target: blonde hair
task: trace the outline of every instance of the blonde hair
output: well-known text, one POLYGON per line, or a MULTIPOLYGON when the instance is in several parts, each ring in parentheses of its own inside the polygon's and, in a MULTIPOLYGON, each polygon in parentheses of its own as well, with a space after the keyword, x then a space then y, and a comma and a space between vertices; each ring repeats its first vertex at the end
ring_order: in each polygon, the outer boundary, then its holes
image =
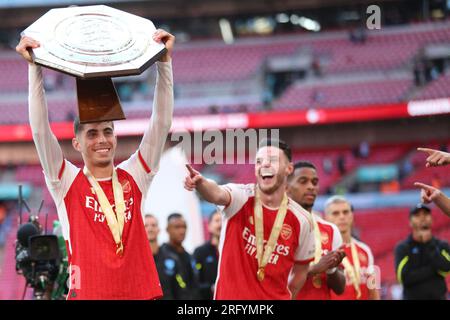
POLYGON ((324 210, 326 214, 328 214, 327 210, 330 205, 337 203, 347 203, 350 207, 350 208, 353 213, 353 207, 349 201, 343 196, 337 195, 335 195, 327 199, 324 205, 324 210))

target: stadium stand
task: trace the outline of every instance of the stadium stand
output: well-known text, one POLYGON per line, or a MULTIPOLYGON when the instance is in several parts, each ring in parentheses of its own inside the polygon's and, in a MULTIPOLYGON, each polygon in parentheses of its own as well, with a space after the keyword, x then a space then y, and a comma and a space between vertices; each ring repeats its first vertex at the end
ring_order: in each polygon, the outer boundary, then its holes
MULTIPOLYGON (((347 32, 325 32, 316 36, 277 36, 271 41, 263 41, 251 38, 238 41, 230 46, 216 41, 201 41, 197 43, 180 45, 174 56, 175 82, 177 95, 175 115, 186 115, 205 114, 216 111, 225 112, 235 112, 241 110, 252 112, 262 110, 264 97, 257 93, 262 91, 261 86, 249 85, 264 76, 265 66, 269 58, 276 56, 295 57, 301 54, 317 58, 323 77, 313 85, 309 85, 310 76, 289 86, 282 95, 274 103, 275 108, 334 107, 388 103, 394 103, 409 100, 409 89, 413 88, 411 65, 414 59, 426 45, 450 42, 450 23, 424 23, 409 27, 390 27, 376 33, 370 33, 364 43, 354 43, 349 40, 347 32), (382 72, 377 79, 357 80, 353 83, 345 81, 349 74, 370 75, 375 71, 382 72), (214 86, 225 88, 215 99, 211 99, 211 91, 214 86), (391 76, 392 70, 401 70, 409 72, 407 76, 391 76), (241 91, 229 85, 237 81, 241 91), (197 86, 202 82, 209 86, 197 86), (226 99, 232 94, 233 100, 226 99)), ((0 56, 0 70, 3 75, 0 85, 0 96, 15 92, 24 94, 13 102, 6 102, 2 99, 0 110, 4 111, 5 116, 1 118, 1 123, 25 123, 27 76, 26 65, 7 51, 1 51, 0 56)), ((53 121, 64 121, 71 118, 70 112, 76 104, 73 94, 69 99, 60 97, 69 91, 73 93, 74 81, 68 77, 62 77, 53 71, 46 71, 46 84, 49 94, 49 105, 52 110, 53 121)), ((416 88, 414 99, 438 98, 448 94, 448 74, 439 77, 423 88, 416 88)), ((123 103, 130 118, 145 116, 146 102, 137 100, 132 103, 123 103)))

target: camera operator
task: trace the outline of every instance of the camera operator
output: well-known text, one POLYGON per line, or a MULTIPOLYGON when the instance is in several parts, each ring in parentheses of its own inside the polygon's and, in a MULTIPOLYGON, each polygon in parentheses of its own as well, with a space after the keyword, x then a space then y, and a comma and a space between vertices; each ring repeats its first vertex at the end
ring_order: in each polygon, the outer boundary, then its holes
POLYGON ((27 286, 33 287, 34 297, 39 300, 43 299, 47 300, 51 299, 54 283, 59 273, 60 255, 57 239, 55 235, 42 235, 42 227, 39 222, 37 216, 31 215, 28 222, 21 225, 17 231, 16 252, 16 271, 25 277, 27 286))

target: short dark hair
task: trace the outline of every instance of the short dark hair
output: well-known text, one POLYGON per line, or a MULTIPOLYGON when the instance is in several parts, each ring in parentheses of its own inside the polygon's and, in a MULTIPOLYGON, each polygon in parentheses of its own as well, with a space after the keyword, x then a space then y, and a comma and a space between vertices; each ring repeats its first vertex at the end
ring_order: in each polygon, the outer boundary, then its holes
POLYGON ((316 170, 318 170, 317 169, 314 164, 308 161, 299 161, 294 164, 294 170, 302 168, 310 168, 316 170))
POLYGON ((285 142, 283 140, 275 139, 267 138, 269 139, 263 139, 259 144, 258 149, 269 146, 273 146, 278 148, 281 149, 288 159, 290 161, 292 161, 292 154, 290 146, 285 142))
MULTIPOLYGON (((81 131, 83 130, 84 124, 81 123, 80 120, 79 116, 76 116, 73 123, 74 134, 76 135, 81 131)), ((114 122, 111 119, 112 126, 114 130, 114 122)), ((109 122, 108 120, 107 122, 109 122)))
POLYGON ((73 123, 74 134, 77 135, 83 128, 83 124, 80 123, 80 119, 79 116, 76 116, 73 123))
POLYGON ((173 213, 169 215, 167 219, 167 223, 169 223, 172 219, 183 218, 183 216, 179 213, 173 213))
POLYGON ((313 169, 317 171, 317 169, 315 166, 315 165, 308 161, 299 161, 294 164, 294 169, 290 175, 288 177, 288 181, 293 181, 291 180, 295 177, 294 172, 295 174, 295 170, 303 168, 309 168, 313 169))

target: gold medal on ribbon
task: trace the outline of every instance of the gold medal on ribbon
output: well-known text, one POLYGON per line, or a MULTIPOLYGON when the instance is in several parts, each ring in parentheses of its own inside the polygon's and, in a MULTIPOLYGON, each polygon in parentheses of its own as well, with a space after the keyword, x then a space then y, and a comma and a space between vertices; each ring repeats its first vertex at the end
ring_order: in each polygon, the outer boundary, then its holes
POLYGON ((312 281, 314 287, 319 289, 320 288, 322 287, 322 283, 321 274, 317 274, 313 276, 312 281))
POLYGON ((255 192, 254 215, 257 258, 258 263, 257 278, 261 283, 265 277, 265 268, 275 248, 276 243, 280 234, 287 210, 288 199, 286 193, 284 195, 269 237, 266 245, 264 249, 264 234, 263 213, 262 204, 257 186, 255 186, 255 192))
POLYGON ((357 251, 356 246, 353 240, 352 239, 350 244, 351 248, 351 251, 352 255, 353 265, 352 265, 347 257, 346 257, 341 261, 344 266, 346 274, 348 274, 353 284, 356 294, 356 300, 359 300, 361 296, 361 291, 360 286, 361 280, 360 267, 360 263, 357 251))
POLYGON ((264 279, 265 273, 264 268, 259 268, 257 272, 257 277, 260 282, 262 282, 264 279))
POLYGON ((117 249, 116 250, 116 254, 120 257, 124 256, 123 255, 123 244, 121 240, 120 243, 121 244, 116 245, 117 249))
POLYGON ((116 170, 113 168, 112 183, 116 211, 115 213, 104 192, 97 180, 93 176, 85 166, 83 172, 94 190, 103 213, 105 214, 108 226, 113 236, 116 246, 116 253, 119 257, 123 257, 124 248, 122 240, 122 235, 124 226, 125 214, 125 205, 122 187, 118 179, 116 170))
MULTIPOLYGON (((315 217, 314 214, 311 214, 315 239, 315 254, 314 261, 309 265, 314 265, 318 263, 320 260, 322 256, 322 248, 321 235, 319 227, 315 217)), ((315 274, 312 278, 312 283, 315 288, 321 288, 322 286, 322 281, 321 274, 315 274)))

